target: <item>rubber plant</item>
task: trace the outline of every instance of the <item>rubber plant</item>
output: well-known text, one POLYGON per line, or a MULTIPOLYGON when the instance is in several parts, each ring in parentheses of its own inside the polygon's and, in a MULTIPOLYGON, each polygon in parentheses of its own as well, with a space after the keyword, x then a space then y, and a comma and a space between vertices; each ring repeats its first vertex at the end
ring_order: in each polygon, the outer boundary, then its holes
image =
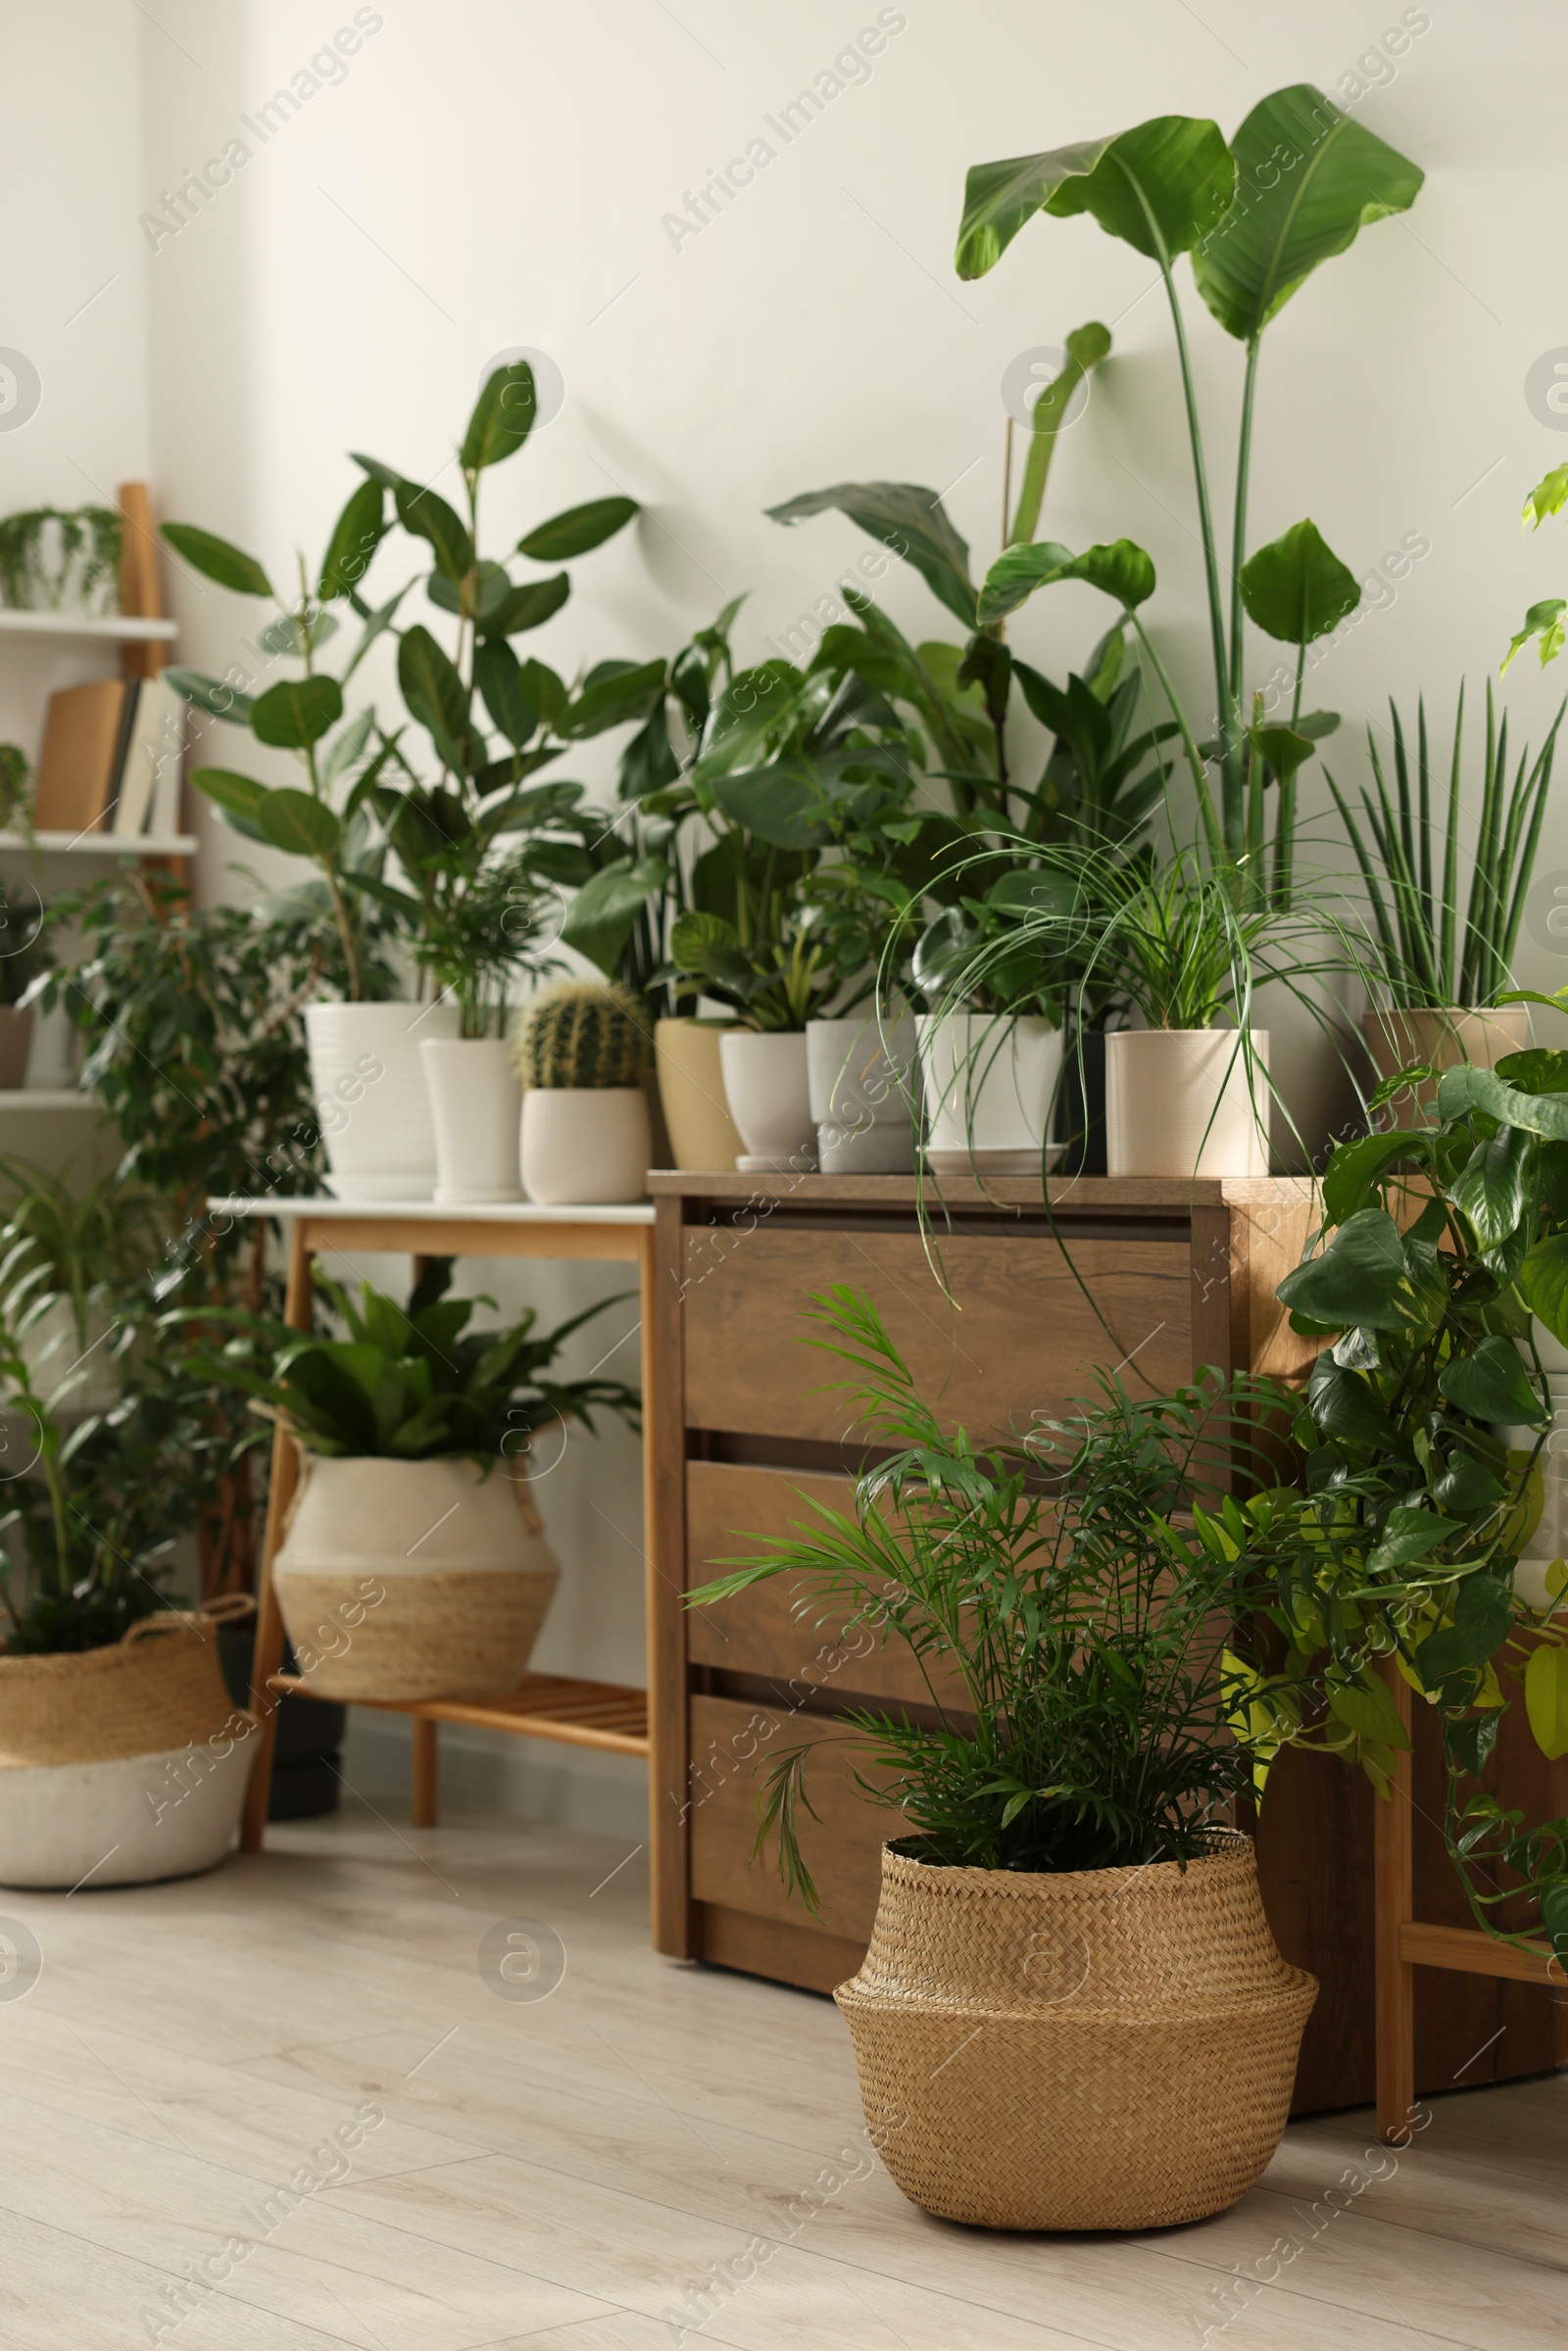
MULTIPOLYGON (((1408 1743, 1378 1665, 1388 1659, 1441 1718, 1449 1768, 1449 1842, 1478 1922, 1517 1942, 1534 1929, 1497 1923, 1500 1906, 1521 1900, 1568 1955, 1568 1818, 1529 1825, 1480 1784, 1503 1712, 1521 1698, 1536 1741, 1549 1758, 1568 1754, 1568 1635, 1557 1608, 1568 1588, 1568 1562, 1544 1561, 1544 1606, 1532 1605, 1514 1571, 1536 1557, 1551 1410, 1533 1321, 1568 1344, 1568 1052, 1530 1049, 1484 1070, 1467 1066, 1442 1073, 1433 1124, 1374 1133, 1335 1151, 1323 1180, 1324 1227, 1308 1256, 1279 1287, 1297 1331, 1324 1342, 1297 1418, 1306 1462, 1303 1488, 1232 1503, 1198 1537, 1240 1560, 1272 1635, 1249 1659, 1251 1731, 1356 1759, 1385 1790, 1396 1751, 1408 1743)), ((1411 1067, 1380 1087, 1373 1105, 1398 1102, 1437 1073, 1411 1067)))
POLYGON ((1179 725, 1210 863, 1238 897, 1290 904, 1297 774, 1335 716, 1301 711, 1306 646, 1331 632, 1359 603, 1358 583, 1306 517, 1249 555, 1248 523, 1253 416, 1265 328, 1325 260, 1349 248, 1364 225, 1409 209, 1423 183, 1421 171, 1305 83, 1264 97, 1228 142, 1212 120, 1160 116, 1118 134, 970 169, 956 256, 960 278, 986 274, 1036 213, 1062 219, 1083 215, 1155 264, 1167 295, 1183 390, 1208 613, 1217 737, 1204 748, 1140 617, 1156 582, 1148 553, 1124 537, 1075 553, 1053 540, 1010 545, 987 573, 974 608, 979 628, 990 631, 1046 584, 1084 580, 1118 605, 1179 725), (1228 553, 1222 551, 1175 265, 1186 253, 1203 304, 1246 352, 1228 553), (1247 698, 1246 620, 1298 653, 1289 721, 1277 720, 1259 697, 1247 698), (1277 786, 1271 870, 1267 869, 1265 799, 1277 786), (1205 767, 1210 756, 1219 769, 1217 807, 1205 767))

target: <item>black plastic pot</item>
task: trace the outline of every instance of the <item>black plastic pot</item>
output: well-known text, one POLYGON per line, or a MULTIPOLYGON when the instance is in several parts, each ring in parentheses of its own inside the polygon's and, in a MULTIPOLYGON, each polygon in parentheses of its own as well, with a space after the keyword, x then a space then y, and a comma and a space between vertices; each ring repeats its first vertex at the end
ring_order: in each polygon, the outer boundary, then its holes
MULTIPOLYGON (((346 1705, 285 1694, 278 1702, 274 1760, 268 1819, 277 1822, 322 1816, 337 1809, 341 1785, 337 1769, 347 1725, 346 1705)), ((219 1628, 220 1661, 230 1695, 236 1705, 249 1704, 255 1627, 249 1623, 219 1628)), ((293 1655, 285 1649, 283 1671, 295 1671, 293 1655)))
POLYGON ((1107 1171, 1106 1123, 1105 1035, 1102 1030, 1069 1030, 1064 1045, 1062 1074, 1054 1131, 1062 1147, 1055 1172, 1070 1175, 1104 1175, 1107 1171))

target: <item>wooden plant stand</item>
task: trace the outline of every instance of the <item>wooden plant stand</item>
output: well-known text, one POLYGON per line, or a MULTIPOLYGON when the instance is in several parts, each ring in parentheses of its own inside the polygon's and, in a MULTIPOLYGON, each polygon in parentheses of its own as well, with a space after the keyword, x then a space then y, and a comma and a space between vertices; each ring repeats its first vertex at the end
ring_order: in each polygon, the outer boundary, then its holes
MULTIPOLYGON (((632 1263, 638 1268, 641 1305, 646 1592, 650 1616, 659 1570, 652 1490, 659 1411, 652 1362, 653 1207, 644 1205, 548 1207, 526 1204, 447 1208, 427 1201, 369 1205, 324 1198, 244 1198, 210 1200, 211 1216, 276 1216, 291 1226, 285 1319, 295 1329, 311 1328, 314 1256, 324 1251, 409 1253, 416 1262, 435 1256, 534 1257, 632 1263)), ((412 1815, 415 1826, 435 1826, 438 1812, 438 1725, 447 1722, 646 1758, 650 1752, 647 1696, 643 1690, 532 1672, 509 1694, 483 1699, 354 1701, 411 1717, 413 1725, 412 1815)), ((308 1679, 279 1673, 284 1632, 271 1572, 296 1480, 295 1446, 280 1432, 274 1443, 258 1611, 251 1703, 262 1724, 242 1822, 242 1851, 259 1852, 264 1840, 271 1780, 277 1692, 317 1695, 308 1679)), ((653 1816, 650 1847, 658 1867, 658 1840, 662 1824, 653 1816)))

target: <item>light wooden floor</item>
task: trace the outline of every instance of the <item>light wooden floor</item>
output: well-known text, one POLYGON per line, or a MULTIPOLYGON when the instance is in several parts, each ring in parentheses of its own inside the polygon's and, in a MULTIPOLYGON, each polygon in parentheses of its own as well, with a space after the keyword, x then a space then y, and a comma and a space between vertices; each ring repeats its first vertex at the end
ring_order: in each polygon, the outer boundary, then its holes
POLYGON ((23 1920, 43 1945, 44 1974, 25 1997, 0 2001, 0 2339, 5 2351, 106 2351, 157 2340, 184 2351, 652 2351, 679 2340, 668 2318, 755 2236, 773 2248, 686 2339, 760 2351, 1158 2351, 1206 2339, 1235 2351, 1418 2351, 1422 2344, 1528 2351, 1568 2342, 1568 2078, 1445 2098, 1399 2167, 1325 2222, 1322 2196, 1369 2147, 1364 2115, 1294 2128, 1260 2188, 1217 2222, 1142 2239, 993 2237, 928 2220, 866 2158, 848 2040, 830 2002, 656 1958, 647 1948, 645 1857, 608 1839, 489 1821, 419 1833, 355 1806, 337 1821, 275 1832, 270 1853, 184 1885, 48 1897, 0 1891, 0 1916, 23 1920), (481 1979, 475 1954, 487 1927, 521 1914, 553 1925, 568 1955, 560 1988, 539 2002, 503 2001, 481 1979), (385 2114, 337 2179, 304 2193, 299 2167, 367 2100, 385 2114), (229 2239, 264 2237, 179 2323, 160 2297, 194 2265, 221 2274, 229 2239), (1269 2248, 1287 2236, 1303 2248, 1283 2267, 1269 2248))

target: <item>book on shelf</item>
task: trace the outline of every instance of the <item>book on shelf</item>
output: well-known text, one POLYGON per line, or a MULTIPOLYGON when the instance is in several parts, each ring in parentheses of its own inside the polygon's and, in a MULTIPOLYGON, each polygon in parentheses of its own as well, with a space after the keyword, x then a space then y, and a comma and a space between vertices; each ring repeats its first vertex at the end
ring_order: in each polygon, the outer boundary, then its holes
POLYGON ((50 697, 31 811, 36 829, 78 836, 108 830, 118 837, 133 838, 147 832, 166 837, 179 830, 184 704, 161 677, 114 678, 63 690, 50 697))

